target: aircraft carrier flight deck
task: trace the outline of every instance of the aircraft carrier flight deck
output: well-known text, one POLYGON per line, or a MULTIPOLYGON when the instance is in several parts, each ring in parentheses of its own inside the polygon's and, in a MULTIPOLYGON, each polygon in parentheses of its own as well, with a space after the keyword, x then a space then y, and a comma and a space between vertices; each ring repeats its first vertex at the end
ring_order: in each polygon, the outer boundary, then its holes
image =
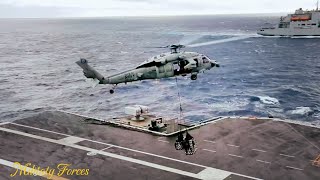
POLYGON ((57 111, 50 111, 12 122, 4 122, 0 124, 0 179, 19 179, 28 180, 49 178, 54 179, 134 179, 138 180, 145 179, 160 180, 165 179, 169 180, 178 179, 225 179, 234 180, 257 179, 308 180, 320 179, 320 128, 292 123, 269 118, 243 118, 227 117, 209 122, 202 126, 188 131, 196 141, 197 150, 194 155, 187 155, 182 151, 177 151, 174 147, 176 136, 163 136, 107 125, 84 123, 84 116, 57 111), (27 163, 44 168, 48 167, 55 168, 60 164, 70 164, 69 169, 88 169, 87 174, 81 175, 74 174, 69 176, 66 172, 60 176, 55 172, 51 177, 47 174, 21 176, 17 173, 14 177, 9 176, 19 169, 25 168, 27 163), (19 162, 21 167, 16 166, 15 162, 19 162))

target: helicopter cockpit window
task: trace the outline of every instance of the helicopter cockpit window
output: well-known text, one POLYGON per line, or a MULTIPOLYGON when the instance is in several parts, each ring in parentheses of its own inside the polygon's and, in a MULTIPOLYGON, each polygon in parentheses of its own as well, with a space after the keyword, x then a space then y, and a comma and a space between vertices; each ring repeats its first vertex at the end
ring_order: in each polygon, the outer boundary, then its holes
POLYGON ((208 58, 204 57, 202 57, 203 63, 209 63, 209 62, 208 58))
POLYGON ((196 57, 194 60, 196 63, 197 68, 199 65, 198 59, 196 57))

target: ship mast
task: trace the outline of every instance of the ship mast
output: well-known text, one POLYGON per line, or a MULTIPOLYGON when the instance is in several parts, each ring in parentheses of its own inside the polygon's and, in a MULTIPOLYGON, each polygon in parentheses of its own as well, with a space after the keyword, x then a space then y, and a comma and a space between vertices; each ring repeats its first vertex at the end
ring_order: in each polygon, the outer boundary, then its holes
POLYGON ((317 6, 316 11, 320 10, 319 9, 319 0, 317 0, 317 6))

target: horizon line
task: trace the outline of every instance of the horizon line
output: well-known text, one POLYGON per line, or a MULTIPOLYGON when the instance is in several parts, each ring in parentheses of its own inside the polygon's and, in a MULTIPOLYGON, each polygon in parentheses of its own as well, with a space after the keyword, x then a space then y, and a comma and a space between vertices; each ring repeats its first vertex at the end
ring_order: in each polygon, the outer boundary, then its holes
POLYGON ((64 16, 58 17, 60 16, 54 17, 0 17, 0 19, 82 19, 80 18, 87 19, 91 19, 98 18, 96 19, 105 18, 148 18, 167 17, 181 17, 200 16, 240 16, 250 16, 254 15, 259 16, 277 16, 288 13, 289 12, 279 12, 275 13, 271 12, 272 13, 235 13, 231 14, 227 13, 209 14, 188 14, 170 15, 166 15, 162 14, 158 15, 132 15, 134 16, 128 15, 120 15, 100 16, 64 16))

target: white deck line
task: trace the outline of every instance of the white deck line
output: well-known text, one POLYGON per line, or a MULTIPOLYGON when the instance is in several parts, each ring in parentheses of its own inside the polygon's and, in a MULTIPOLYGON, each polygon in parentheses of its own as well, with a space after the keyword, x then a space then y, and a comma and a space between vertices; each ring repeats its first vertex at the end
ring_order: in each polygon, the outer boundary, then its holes
POLYGON ((211 143, 217 143, 215 141, 207 140, 203 140, 203 141, 211 143))
POLYGON ((258 149, 252 149, 253 151, 266 152, 268 152, 263 150, 258 149))
POLYGON ((200 167, 205 168, 209 167, 207 166, 202 165, 194 163, 193 163, 186 161, 181 160, 168 157, 159 155, 146 152, 138 150, 128 148, 116 145, 105 143, 93 140, 87 139, 86 139, 87 141, 94 142, 100 144, 106 145, 110 145, 116 148, 122 149, 130 151, 139 153, 147 155, 156 157, 165 159, 173 161, 187 164, 200 167))
POLYGON ((285 166, 288 168, 302 171, 304 170, 302 169, 290 166, 285 166))
MULTIPOLYGON (((208 124, 215 123, 222 120, 229 119, 233 120, 234 119, 247 119, 251 117, 243 116, 220 116, 216 117, 214 117, 201 121, 206 123, 201 123, 195 127, 199 127, 208 124), (213 120, 214 119, 216 120, 213 120)), ((302 122, 298 122, 294 120, 286 119, 275 118, 263 117, 257 117, 257 119, 262 120, 280 121, 289 123, 293 124, 297 124, 306 126, 318 128, 320 129, 320 126, 314 125, 312 123, 302 122)), ((57 112, 60 112, 74 115, 89 118, 96 119, 102 121, 107 122, 109 121, 104 120, 94 117, 92 117, 76 113, 66 111, 62 110, 57 110, 57 112)), ((168 134, 160 133, 159 134, 166 136, 173 134, 175 133, 168 134)))
MULTIPOLYGON (((169 160, 182 163, 196 166, 206 168, 212 168, 207 166, 206 166, 181 160, 175 159, 168 157, 154 154, 142 151, 132 149, 116 145, 92 140, 83 138, 84 140, 93 142, 110 146, 118 148, 127 150, 144 154, 169 160)), ((3 128, 0 127, 0 130, 9 132, 9 131, 13 133, 23 135, 34 138, 42 140, 45 139, 50 141, 47 142, 51 142, 59 144, 58 140, 54 140, 49 138, 46 138, 30 134, 22 132, 9 129, 3 128)), ((262 180, 262 179, 254 177, 241 174, 237 173, 230 172, 226 171, 227 172, 236 175, 252 179, 257 180, 262 180)), ((36 128, 36 129, 41 130, 48 132, 54 133, 67 136, 71 136, 70 135, 62 133, 58 133, 53 131, 45 130, 40 128, 36 128)), ((87 147, 87 151, 91 152, 94 151, 94 152, 99 151, 99 150, 88 148, 87 147)), ((71 147, 75 146, 78 147, 82 147, 84 146, 74 145, 66 145, 71 147)), ((31 128, 35 128, 34 127, 23 125, 23 126, 31 128)), ((113 153, 109 153, 107 154, 111 154, 113 153)), ((115 156, 119 156, 121 155, 117 155, 115 156)), ((64 145, 66 144, 61 144, 64 145)))
POLYGON ((158 139, 159 142, 170 143, 169 141, 158 139))
MULTIPOLYGON (((92 142, 109 146, 113 146, 113 147, 126 150, 143 154, 148 155, 165 159, 174 161, 183 163, 200 167, 207 168, 207 166, 202 165, 185 161, 171 158, 164 156, 159 155, 146 152, 129 148, 124 147, 113 144, 106 143, 89 139, 82 138, 84 139, 84 140, 92 142)), ((66 136, 70 136, 70 135, 62 133, 60 133, 52 131, 42 129, 33 127, 31 126, 23 125, 21 126, 26 127, 39 130, 41 131, 53 133, 66 136)), ((15 125, 19 125, 21 124, 17 124, 15 125)))
MULTIPOLYGON (((111 121, 100 119, 101 118, 92 117, 71 112, 60 110, 57 111, 60 112, 68 114, 74 115, 91 119, 94 119, 99 121, 111 123, 117 125, 124 127, 125 127, 151 133, 167 137, 170 136, 177 134, 177 132, 169 133, 167 134, 149 130, 147 129, 135 126, 118 123, 111 121)), ((198 123, 198 124, 188 128, 182 130, 185 131, 195 129, 202 126, 213 123, 215 123, 222 120, 227 119, 228 119, 228 117, 224 117, 221 116, 217 117, 213 117, 203 121, 203 122, 198 123)))
POLYGON ((230 174, 225 172, 226 171, 216 169, 214 168, 207 168, 205 169, 198 173, 198 174, 201 179, 208 180, 215 180, 222 179, 220 180, 226 179, 229 175, 230 177, 230 174))
POLYGON ((15 123, 11 122, 10 124, 17 125, 18 126, 25 127, 33 129, 42 131, 47 132, 48 132, 60 135, 67 136, 72 136, 67 134, 66 134, 52 131, 38 128, 26 125, 15 123))
POLYGON ((241 158, 243 158, 243 156, 236 155, 232 154, 227 154, 230 156, 241 158))
POLYGON ((235 145, 231 144, 227 144, 227 146, 229 146, 239 148, 240 146, 235 145))
POLYGON ((9 124, 11 122, 2 122, 1 121, 0 126, 3 125, 9 124))
MULTIPOLYGON (((43 172, 36 169, 33 169, 29 167, 21 165, 16 164, 13 162, 2 159, 0 159, 0 164, 16 169, 24 171, 31 173, 35 173, 36 175, 44 177, 49 179, 50 177, 53 180, 69 180, 66 178, 54 175, 52 177, 48 174, 46 173, 45 175, 43 172)), ((18 173, 14 176, 12 178, 16 179, 17 177, 21 177, 23 179, 24 176, 21 176, 18 171, 18 173)), ((28 176, 32 177, 32 175, 25 175, 28 176)), ((15 172, 12 172, 12 174, 15 174, 15 172)), ((10 175, 9 173, 8 175, 10 175)))
POLYGON ((282 156, 294 158, 295 156, 288 155, 284 154, 278 154, 282 156))
POLYGON ((103 151, 113 147, 114 146, 110 146, 105 148, 104 148, 99 151, 103 151))
MULTIPOLYGON (((90 117, 90 116, 83 115, 76 113, 60 110, 57 111, 60 112, 73 115, 86 118, 91 119, 97 120, 102 122, 111 123, 115 125, 132 129, 139 130, 146 132, 163 136, 170 136, 176 133, 177 132, 175 132, 168 134, 158 132, 149 130, 144 128, 139 127, 131 125, 128 125, 111 121, 106 120, 94 117, 90 117)), ((192 129, 196 127, 191 127, 191 129, 192 129)))
POLYGON ((256 161, 268 164, 271 164, 271 162, 261 160, 257 159, 256 161))
POLYGON ((69 144, 75 144, 79 142, 84 141, 84 139, 82 138, 77 137, 73 136, 68 136, 70 137, 63 138, 58 140, 58 141, 63 142, 69 144))
POLYGON ((216 151, 208 149, 202 149, 202 150, 211 152, 215 153, 216 151))
MULTIPOLYGON (((49 142, 57 144, 63 145, 82 150, 90 152, 94 152, 94 153, 114 158, 134 163, 139 164, 150 167, 166 171, 182 175, 200 179, 200 176, 196 174, 181 170, 180 170, 165 166, 140 160, 124 156, 111 153, 103 151, 74 144, 70 144, 62 141, 52 139, 31 134, 26 133, 14 130, 3 128, 0 127, 0 130, 3 131, 20 135, 32 138, 49 142)), ((226 173, 232 174, 233 173, 225 171, 227 172, 226 173)))

